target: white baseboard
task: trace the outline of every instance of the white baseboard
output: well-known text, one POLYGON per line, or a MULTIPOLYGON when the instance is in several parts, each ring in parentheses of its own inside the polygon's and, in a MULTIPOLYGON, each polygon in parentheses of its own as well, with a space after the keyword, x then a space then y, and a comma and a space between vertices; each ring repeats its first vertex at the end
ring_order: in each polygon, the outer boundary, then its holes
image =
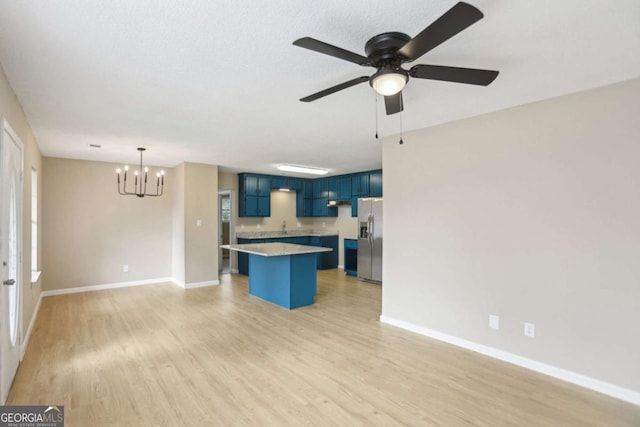
POLYGON ((24 336, 21 351, 21 355, 20 360, 22 360, 26 351, 32 331, 36 321, 39 311, 43 297, 43 291, 40 294, 27 330, 24 336))
POLYGON ((199 282, 185 283, 179 282, 175 279, 174 278, 173 283, 182 288, 186 289, 190 289, 210 286, 219 285, 220 281, 219 280, 215 280, 199 282))
POLYGON ((171 283, 175 281, 172 277, 167 277, 163 278, 149 279, 144 280, 125 282, 107 284, 103 284, 86 286, 63 289, 49 290, 43 291, 41 295, 47 297, 45 296, 61 295, 65 294, 85 292, 119 288, 152 284, 163 283, 171 283))
POLYGON ((338 265, 337 268, 340 269, 344 270, 344 266, 342 265, 338 265))
POLYGON ((239 272, 239 270, 237 269, 231 269, 231 273, 234 274, 238 274, 239 272))
POLYGON ((381 314, 380 322, 395 326, 404 329, 488 356, 522 367, 565 381, 599 392, 636 405, 640 405, 640 392, 625 388, 570 371, 517 355, 440 332, 386 316, 381 314))

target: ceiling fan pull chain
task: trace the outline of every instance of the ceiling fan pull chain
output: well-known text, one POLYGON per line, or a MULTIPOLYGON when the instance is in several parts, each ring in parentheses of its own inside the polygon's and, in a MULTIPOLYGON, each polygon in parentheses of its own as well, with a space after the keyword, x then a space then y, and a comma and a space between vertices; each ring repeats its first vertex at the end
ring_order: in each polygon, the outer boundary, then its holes
POLYGON ((403 113, 401 110, 399 115, 400 117, 400 137, 399 144, 402 145, 403 143, 403 128, 402 117, 403 113))
POLYGON ((378 139, 378 95, 374 90, 375 104, 375 120, 376 126, 375 139, 378 139))

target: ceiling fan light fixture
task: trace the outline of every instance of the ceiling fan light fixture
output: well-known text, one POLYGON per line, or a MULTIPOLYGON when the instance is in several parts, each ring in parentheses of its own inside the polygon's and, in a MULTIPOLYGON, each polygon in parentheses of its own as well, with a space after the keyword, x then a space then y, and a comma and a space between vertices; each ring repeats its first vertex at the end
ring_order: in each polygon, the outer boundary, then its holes
POLYGON ((325 175, 330 171, 326 169, 301 166, 285 164, 280 164, 282 165, 277 165, 277 169, 282 171, 302 173, 316 175, 325 175))
POLYGON ((371 81, 371 85, 378 94, 385 96, 389 96, 394 95, 401 91, 405 86, 408 80, 407 73, 402 70, 381 70, 372 77, 371 81))

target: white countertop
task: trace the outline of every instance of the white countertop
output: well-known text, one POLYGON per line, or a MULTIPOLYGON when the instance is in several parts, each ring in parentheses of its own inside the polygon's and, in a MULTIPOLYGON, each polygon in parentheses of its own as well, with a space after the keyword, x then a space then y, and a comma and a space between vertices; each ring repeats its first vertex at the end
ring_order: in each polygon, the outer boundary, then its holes
POLYGON ((259 243, 222 245, 221 248, 263 256, 279 256, 326 252, 331 251, 334 249, 321 247, 284 243, 276 242, 274 243, 259 243))

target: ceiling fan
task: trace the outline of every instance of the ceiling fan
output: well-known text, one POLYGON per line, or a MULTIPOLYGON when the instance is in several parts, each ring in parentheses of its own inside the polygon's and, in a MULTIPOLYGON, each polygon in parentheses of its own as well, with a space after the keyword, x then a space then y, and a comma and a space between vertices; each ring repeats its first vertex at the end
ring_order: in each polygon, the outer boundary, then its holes
POLYGON ((398 32, 389 32, 376 35, 365 43, 366 57, 309 37, 301 38, 293 42, 294 45, 358 64, 362 66, 370 66, 378 69, 373 75, 358 77, 300 99, 303 102, 310 102, 358 84, 368 81, 375 91, 384 96, 387 116, 403 110, 402 90, 411 77, 487 86, 497 77, 499 71, 432 65, 415 65, 406 71, 401 65, 413 61, 481 19, 483 15, 476 7, 460 1, 434 22, 412 39, 408 35, 398 32))

